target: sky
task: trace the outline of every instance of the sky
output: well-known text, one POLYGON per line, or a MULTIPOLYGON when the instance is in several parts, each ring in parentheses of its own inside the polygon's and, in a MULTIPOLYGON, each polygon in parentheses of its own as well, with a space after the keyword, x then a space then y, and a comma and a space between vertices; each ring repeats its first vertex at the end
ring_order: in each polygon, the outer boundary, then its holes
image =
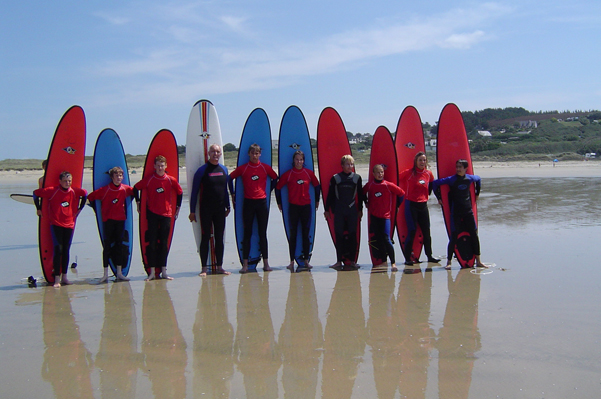
POLYGON ((312 137, 316 137, 317 120, 324 107, 333 106, 340 114, 349 132, 373 133, 380 124, 395 132, 399 116, 408 104, 417 107, 423 122, 435 124, 445 103, 455 102, 463 112, 489 108, 522 107, 532 111, 601 109, 601 50, 601 1, 518 0, 496 1, 334 1, 328 0, 116 1, 34 1, 2 3, 0 17, 0 159, 45 158, 56 126, 64 112, 72 105, 82 105, 87 117, 87 155, 92 155, 96 138, 103 128, 113 128, 121 137, 126 153, 144 155, 154 134, 164 127, 173 131, 179 144, 184 144, 189 113, 196 100, 208 99, 216 106, 224 142, 238 145, 245 120, 254 108, 264 108, 270 119, 272 138, 277 139, 281 117, 288 106, 297 105, 303 111, 312 137))

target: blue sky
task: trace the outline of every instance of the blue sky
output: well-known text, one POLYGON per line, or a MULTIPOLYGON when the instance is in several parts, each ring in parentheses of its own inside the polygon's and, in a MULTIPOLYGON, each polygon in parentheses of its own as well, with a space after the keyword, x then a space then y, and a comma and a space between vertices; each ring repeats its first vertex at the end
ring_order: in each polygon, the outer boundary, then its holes
POLYGON ((373 133, 380 124, 394 131, 401 112, 408 105, 416 106, 424 122, 435 123, 444 104, 454 102, 463 110, 477 110, 490 107, 522 106, 530 110, 600 109, 601 89, 600 69, 601 5, 598 1, 420 1, 340 1, 318 0, 290 1, 103 1, 46 1, 4 2, 0 16, 0 129, 2 140, 0 158, 44 158, 60 116, 73 104, 81 105, 86 113, 88 137, 86 154, 91 155, 97 135, 104 128, 114 128, 120 135, 127 153, 144 154, 153 135, 161 128, 171 129, 183 145, 190 108, 197 100, 207 98, 217 107, 224 141, 237 144, 247 116, 257 106, 265 109, 270 118, 273 139, 277 137, 281 117, 288 105, 297 104, 304 113, 313 138, 321 110, 328 105, 339 110, 348 131, 373 133))

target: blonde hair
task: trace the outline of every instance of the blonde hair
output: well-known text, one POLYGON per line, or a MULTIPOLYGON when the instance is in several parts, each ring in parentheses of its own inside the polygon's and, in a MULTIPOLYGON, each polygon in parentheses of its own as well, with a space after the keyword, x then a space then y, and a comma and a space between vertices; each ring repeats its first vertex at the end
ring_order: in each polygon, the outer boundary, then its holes
POLYGON ((341 165, 343 165, 348 161, 354 164, 354 158, 349 154, 345 155, 341 158, 341 165))

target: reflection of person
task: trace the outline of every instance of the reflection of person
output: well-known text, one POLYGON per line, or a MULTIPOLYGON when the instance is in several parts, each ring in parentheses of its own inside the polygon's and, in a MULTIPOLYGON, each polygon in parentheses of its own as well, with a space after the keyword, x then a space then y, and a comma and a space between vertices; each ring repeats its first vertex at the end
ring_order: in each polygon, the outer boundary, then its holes
POLYGON ((140 203, 139 190, 147 190, 147 240, 148 244, 147 257, 150 269, 150 273, 146 281, 161 277, 155 275, 155 268, 160 267, 162 278, 171 280, 166 271, 168 253, 169 249, 168 245, 172 215, 177 219, 182 200, 183 191, 177 180, 166 173, 167 161, 164 156, 160 155, 155 158, 154 167, 155 173, 140 180, 134 187, 134 193, 138 207, 140 213, 140 203), (174 190, 177 195, 176 205, 172 203, 172 194, 174 190))
POLYGON ((41 207, 40 198, 46 199, 48 205, 51 233, 53 241, 53 263, 54 269, 53 274, 55 278, 54 288, 60 288, 62 283, 66 285, 71 284, 67 278, 67 274, 70 248, 74 231, 76 218, 85 205, 87 193, 85 189, 75 187, 71 187, 72 183, 72 175, 68 172, 64 171, 59 175, 60 184, 57 186, 52 186, 38 189, 34 191, 34 202, 38 212, 38 216, 42 214, 41 207))
POLYGON ((243 216, 244 233, 242 243, 243 249, 243 265, 240 272, 244 273, 248 271, 248 260, 250 252, 250 247, 253 223, 256 217, 258 224, 259 243, 260 249, 263 260, 264 271, 271 271, 268 260, 268 252, 267 229, 269 210, 267 204, 267 195, 266 191, 267 177, 274 180, 278 178, 276 172, 268 165, 260 162, 261 148, 258 144, 253 144, 249 147, 248 154, 250 159, 248 163, 237 167, 230 175, 231 181, 241 176, 244 193, 243 216))
POLYGON ((133 196, 133 188, 122 183, 124 175, 123 169, 117 166, 109 170, 109 175, 112 181, 111 183, 94 191, 88 196, 88 200, 93 207, 96 200, 101 200, 101 211, 103 223, 103 262, 104 274, 99 283, 107 282, 108 276, 109 261, 111 258, 117 270, 116 279, 126 281, 130 280, 122 274, 122 266, 127 263, 128 255, 128 248, 122 244, 125 227, 125 221, 127 218, 126 199, 133 196))
POLYGON ((427 204, 428 198, 432 190, 432 186, 430 183, 434 181, 434 177, 432 172, 428 168, 427 158, 425 153, 420 151, 414 156, 414 166, 400 173, 399 180, 401 186, 406 186, 405 209, 405 217, 407 225, 407 237, 404 243, 404 256, 406 265, 411 265, 415 262, 419 262, 419 259, 415 259, 412 250, 415 237, 418 225, 422 233, 424 250, 427 256, 428 262, 437 263, 441 261, 432 256, 432 245, 430 231, 430 218, 427 204))
POLYGON ((222 152, 219 145, 214 144, 209 147, 209 160, 196 171, 191 189, 189 221, 193 222, 197 221, 196 209, 198 200, 200 204, 200 221, 202 236, 200 244, 201 271, 200 276, 206 276, 207 272, 210 241, 213 235, 214 243, 215 265, 217 274, 231 274, 223 269, 224 243, 225 221, 230 212, 230 205, 228 193, 228 169, 219 163, 222 152))
POLYGON ((325 205, 325 210, 324 215, 327 220, 330 216, 330 212, 334 212, 334 226, 336 242, 335 245, 336 249, 337 261, 332 267, 341 267, 344 258, 350 260, 350 266, 356 266, 355 262, 357 255, 357 225, 362 216, 362 206, 363 200, 361 176, 353 172, 354 164, 354 158, 350 155, 344 155, 341 159, 342 171, 332 177, 329 183, 329 190, 325 205))
POLYGON ((480 176, 467 174, 468 161, 464 159, 459 159, 456 163, 456 174, 451 176, 433 181, 433 188, 440 205, 441 203, 441 195, 438 188, 443 185, 448 185, 450 189, 449 193, 449 197, 451 209, 451 235, 448 246, 447 253, 447 261, 446 270, 451 268, 452 258, 459 233, 467 231, 470 235, 472 250, 476 260, 475 267, 487 267, 480 261, 480 245, 477 233, 477 228, 473 211, 470 189, 471 184, 474 184, 475 188, 476 201, 479 195, 481 184, 480 176))
POLYGON ((373 258, 379 258, 380 263, 385 264, 387 255, 390 259, 392 271, 397 271, 394 249, 390 236, 391 228, 391 219, 394 211, 402 199, 404 192, 400 187, 384 179, 384 169, 383 165, 379 164, 373 167, 373 181, 369 181, 363 188, 363 194, 366 199, 370 221, 370 233, 373 234, 373 243, 370 239, 370 244, 372 247, 372 252, 379 254, 373 258))
POLYGON ((288 210, 289 226, 289 238, 288 236, 290 264, 288 268, 293 270, 294 264, 297 241, 298 226, 301 225, 303 250, 301 257, 304 261, 304 267, 310 268, 309 259, 311 240, 309 236, 312 216, 310 192, 310 185, 314 185, 315 195, 315 208, 318 209, 320 190, 319 182, 313 171, 304 167, 305 157, 303 151, 297 150, 293 156, 293 168, 285 172, 280 178, 276 187, 276 197, 280 211, 282 211, 281 189, 285 186, 288 188, 288 198, 289 206, 288 210))

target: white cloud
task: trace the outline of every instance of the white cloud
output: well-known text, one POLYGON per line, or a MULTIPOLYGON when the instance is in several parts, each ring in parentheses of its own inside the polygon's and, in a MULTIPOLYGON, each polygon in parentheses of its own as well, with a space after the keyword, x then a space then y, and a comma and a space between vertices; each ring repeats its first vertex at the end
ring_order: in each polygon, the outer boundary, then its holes
POLYGON ((112 25, 124 25, 130 22, 130 19, 126 17, 113 15, 109 15, 108 13, 98 12, 97 12, 93 14, 97 17, 102 19, 112 25))

